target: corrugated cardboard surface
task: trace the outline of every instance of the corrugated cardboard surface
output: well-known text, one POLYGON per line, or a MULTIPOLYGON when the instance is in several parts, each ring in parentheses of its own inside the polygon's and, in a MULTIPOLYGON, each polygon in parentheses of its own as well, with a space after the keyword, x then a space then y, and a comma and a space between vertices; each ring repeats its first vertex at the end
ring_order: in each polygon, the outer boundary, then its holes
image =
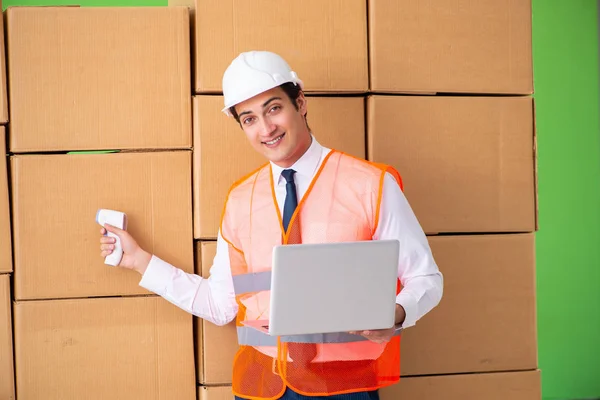
POLYGON ((428 238, 436 261, 444 276, 444 295, 440 304, 414 326, 403 332, 401 375, 419 375, 479 372, 528 370, 537 369, 536 299, 535 292, 535 242, 533 233, 526 234, 446 236, 428 238))
POLYGON ((99 154, 45 155, 24 155, 11 157, 15 257, 15 298, 20 299, 34 299, 123 295, 149 293, 138 285, 141 278, 136 272, 106 265, 100 255, 100 227, 94 220, 99 207, 124 211, 128 216, 128 230, 142 248, 189 272, 193 271, 192 210, 191 193, 191 151, 170 152, 99 154))
POLYGON ((365 92, 368 88, 368 70, 366 1, 362 0, 309 0, 282 3, 274 0, 236 0, 224 2, 220 0, 196 0, 195 47, 195 89, 196 93, 222 92, 222 75, 233 59, 241 52, 255 50, 265 50, 274 52, 282 56, 305 83, 306 91, 331 92, 365 92))
POLYGON ((532 49, 532 16, 530 0, 482 0, 458 3, 454 1, 417 2, 410 0, 369 0, 370 72, 371 90, 387 92, 432 92, 529 94, 533 93, 532 49))
POLYGON ((196 395, 193 352, 192 316, 159 297, 144 297, 37 301, 17 302, 14 307, 15 325, 15 353, 16 361, 17 393, 19 400, 42 399, 194 399, 196 395))
POLYGON ((12 152, 68 150, 154 148, 191 148, 191 99, 189 11, 183 7, 114 8, 42 7, 17 7, 7 9, 8 55, 11 114, 10 148, 12 152))
POLYGON ((210 386, 208 387, 204 386, 199 387, 198 400, 230 400, 234 398, 232 391, 232 386, 210 386))
POLYGON ((15 400, 14 383, 14 371, 13 354, 12 331, 11 305, 10 284, 10 278, 8 274, 0 275, 0 378, 0 399, 7 400, 15 400))
POLYGON ((210 269, 212 266, 213 260, 216 254, 216 247, 217 249, 216 241, 195 241, 196 254, 195 273, 202 276, 204 278, 208 278, 210 275, 210 269))
POLYGON ((528 232, 536 230, 536 215, 534 171, 534 155, 533 100, 529 97, 445 97, 423 96, 373 96, 368 99, 368 159, 390 164, 397 168, 405 183, 405 193, 426 233, 451 232, 528 232))
POLYGON ((0 126, 0 273, 12 271, 12 247, 9 199, 8 174, 7 168, 8 160, 6 156, 6 134, 4 126, 0 126))
POLYGON ((168 0, 168 6, 183 6, 191 8, 189 9, 194 9, 195 7, 195 0, 168 0))
MULTIPOLYGON (((216 239, 223 207, 228 191, 233 183, 267 162, 265 158, 253 149, 238 123, 222 114, 223 100, 222 96, 196 96, 193 101, 194 107, 194 238, 199 239, 216 239)), ((308 97, 308 123, 316 139, 324 146, 336 149, 358 157, 365 157, 364 99, 360 97, 308 97)))
MULTIPOLYGON (((5 41, 4 32, 5 34, 4 23, 4 18, 0 18, 0 124, 6 124, 9 120, 8 98, 7 83, 6 56, 5 41)), ((0 10, 2 10, 2 5, 0 1, 0 10)))
POLYGON ((223 384, 231 384, 232 380, 234 359, 238 349, 237 335, 236 331, 235 320, 224 326, 218 326, 206 321, 196 318, 195 321, 197 334, 196 339, 197 358, 198 362, 197 369, 197 378, 199 383, 208 385, 223 384))
MULTIPOLYGON (((218 326, 204 320, 195 317, 196 331, 196 345, 198 365, 197 366, 197 378, 199 383, 209 385, 220 385, 232 383, 232 370, 234 358, 238 349, 237 335, 234 321, 224 326, 218 326)), ((196 268, 196 273, 207 279, 210 274, 210 268, 216 253, 216 242, 196 242, 196 249, 197 259, 196 268)))
POLYGON ((432 400, 541 400, 541 380, 540 371, 535 371, 455 375, 448 375, 425 377, 402 378, 397 384, 380 390, 380 400, 402 400, 407 399, 432 400))

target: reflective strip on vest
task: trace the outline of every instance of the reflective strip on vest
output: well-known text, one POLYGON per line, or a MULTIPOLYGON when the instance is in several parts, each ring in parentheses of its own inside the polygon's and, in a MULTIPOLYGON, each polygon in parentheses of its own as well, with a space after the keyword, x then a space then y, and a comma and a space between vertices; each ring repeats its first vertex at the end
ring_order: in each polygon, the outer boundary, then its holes
MULTIPOLYGON (((338 333, 315 334, 282 336, 280 338, 281 342, 306 343, 314 343, 318 344, 333 343, 344 343, 357 342, 369 340, 363 336, 342 332, 338 333)), ((238 341, 239 345, 256 346, 277 346, 277 336, 272 336, 251 327, 237 327, 238 341)), ((392 336, 399 336, 403 328, 397 328, 392 336)))
POLYGON ((236 295, 252 292, 268 291, 271 287, 271 271, 265 271, 261 272, 251 273, 246 274, 236 275, 233 276, 233 280, 234 290, 236 295))

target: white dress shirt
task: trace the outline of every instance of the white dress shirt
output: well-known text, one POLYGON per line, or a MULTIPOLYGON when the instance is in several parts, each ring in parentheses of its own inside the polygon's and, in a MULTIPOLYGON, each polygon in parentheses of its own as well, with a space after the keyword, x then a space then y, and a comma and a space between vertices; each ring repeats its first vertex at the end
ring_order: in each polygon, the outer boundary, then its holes
MULTIPOLYGON (((380 217, 374 240, 397 239, 400 243, 398 275, 403 287, 397 298, 396 302, 404 308, 406 315, 403 328, 411 327, 422 317, 440 302, 443 291, 443 277, 434 260, 426 237, 404 195, 393 177, 387 172, 384 181, 380 217)), ((217 249, 209 277, 205 279, 197 275, 187 273, 153 255, 139 285, 157 294, 186 311, 217 325, 224 325, 232 321, 236 316, 238 309, 235 297, 229 257, 228 244, 218 232, 217 249)), ((290 168, 296 171, 294 176, 297 190, 298 202, 304 195, 325 157, 331 150, 321 146, 313 136, 311 145, 305 154, 290 168)), ((276 199, 282 216, 286 193, 285 180, 281 175, 283 168, 271 163, 276 199)))

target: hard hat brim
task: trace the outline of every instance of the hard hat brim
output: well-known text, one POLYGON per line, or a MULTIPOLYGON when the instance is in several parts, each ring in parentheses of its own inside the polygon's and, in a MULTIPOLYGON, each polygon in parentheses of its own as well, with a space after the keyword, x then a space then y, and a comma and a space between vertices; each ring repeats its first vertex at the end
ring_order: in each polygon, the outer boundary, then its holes
POLYGON ((264 87, 259 91, 255 93, 251 93, 245 96, 241 99, 234 101, 224 107, 221 111, 229 117, 233 117, 230 111, 229 112, 230 108, 240 103, 258 95, 274 88, 282 85, 286 83, 293 83, 299 86, 303 91, 304 87, 303 81, 296 77, 294 80, 288 80, 281 83, 275 83, 271 86, 264 87))

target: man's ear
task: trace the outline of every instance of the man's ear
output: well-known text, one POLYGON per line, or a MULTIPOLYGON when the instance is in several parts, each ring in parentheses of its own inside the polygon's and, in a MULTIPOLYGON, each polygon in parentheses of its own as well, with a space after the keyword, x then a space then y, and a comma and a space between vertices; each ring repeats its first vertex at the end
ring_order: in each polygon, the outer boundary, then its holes
POLYGON ((306 116, 307 112, 307 100, 302 91, 300 91, 299 94, 298 98, 296 99, 296 103, 298 107, 299 112, 304 116, 306 116))

